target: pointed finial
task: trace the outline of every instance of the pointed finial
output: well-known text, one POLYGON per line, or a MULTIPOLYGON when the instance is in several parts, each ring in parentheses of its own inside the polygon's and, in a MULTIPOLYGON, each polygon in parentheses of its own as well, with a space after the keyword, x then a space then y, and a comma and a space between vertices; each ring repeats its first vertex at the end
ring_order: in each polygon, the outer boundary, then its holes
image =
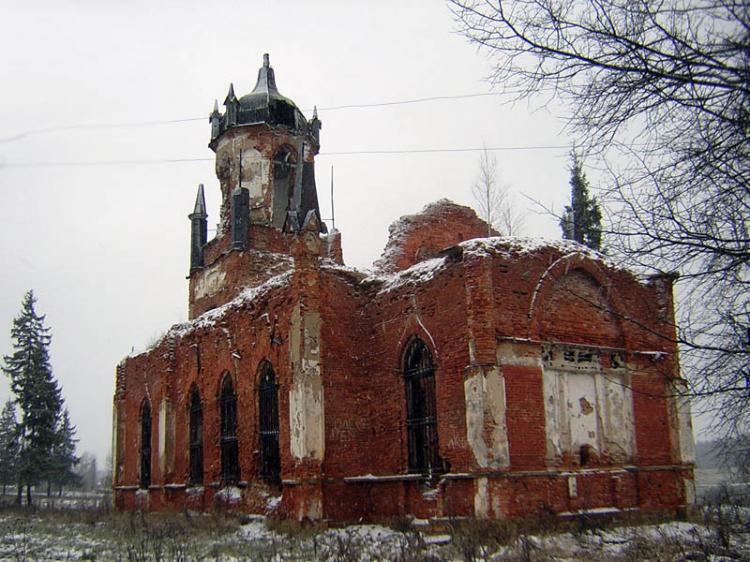
POLYGON ((269 56, 266 52, 263 56, 263 66, 259 69, 257 81, 252 93, 261 93, 270 96, 270 94, 279 94, 275 81, 275 77, 273 69, 270 66, 269 56))
POLYGON ((312 114, 312 119, 318 119, 317 107, 318 106, 314 105, 313 116, 312 114))
POLYGON ((219 100, 215 99, 213 108, 213 112, 218 112, 218 101, 219 100))
POLYGON ((224 104, 231 103, 235 102, 237 100, 236 96, 234 92, 233 83, 230 83, 229 90, 226 98, 224 104))
POLYGON ((199 216, 204 219, 207 216, 204 192, 204 184, 199 184, 193 215, 199 216))

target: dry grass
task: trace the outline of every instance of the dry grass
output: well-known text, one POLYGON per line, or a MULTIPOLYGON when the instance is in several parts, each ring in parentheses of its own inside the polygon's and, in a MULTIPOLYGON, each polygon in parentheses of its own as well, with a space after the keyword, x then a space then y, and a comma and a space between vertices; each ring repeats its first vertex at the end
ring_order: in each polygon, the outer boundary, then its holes
POLYGON ((100 510, 52 510, 0 509, 0 560, 95 560, 144 562, 148 561, 229 560, 283 561, 287 560, 433 562, 453 560, 478 561, 551 562, 557 560, 577 560, 593 562, 610 562, 710 560, 750 560, 750 509, 738 505, 716 504, 704 507, 701 521, 656 524, 646 519, 632 519, 626 524, 582 517, 563 523, 550 519, 527 521, 451 520, 447 525, 449 533, 439 540, 414 528, 407 519, 392 521, 392 528, 377 526, 353 526, 330 530, 318 524, 303 524, 286 521, 252 521, 228 515, 118 513, 100 510))

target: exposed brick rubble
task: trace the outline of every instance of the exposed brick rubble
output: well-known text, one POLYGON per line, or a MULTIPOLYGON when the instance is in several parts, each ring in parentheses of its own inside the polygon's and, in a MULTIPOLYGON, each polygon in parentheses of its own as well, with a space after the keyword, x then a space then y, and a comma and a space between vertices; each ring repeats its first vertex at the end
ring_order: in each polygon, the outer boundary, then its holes
POLYGON ((425 259, 436 256, 441 250, 473 238, 488 236, 488 228, 486 223, 477 217, 474 211, 468 207, 456 205, 444 199, 425 206, 421 213, 402 217, 389 227, 389 238, 382 256, 373 264, 376 270, 387 272, 401 271, 425 259), (429 227, 436 224, 442 225, 439 229, 429 227))

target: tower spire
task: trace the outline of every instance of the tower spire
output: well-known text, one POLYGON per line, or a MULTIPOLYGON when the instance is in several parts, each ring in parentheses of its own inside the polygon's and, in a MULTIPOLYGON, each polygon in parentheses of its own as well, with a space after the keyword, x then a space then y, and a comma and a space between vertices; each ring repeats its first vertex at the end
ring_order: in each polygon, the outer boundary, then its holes
POLYGON ((198 216, 201 218, 207 218, 205 199, 204 192, 204 184, 199 184, 198 190, 197 194, 194 208, 193 215, 198 216))
POLYGON ((259 70, 256 84, 251 94, 264 93, 268 98, 272 94, 281 95, 276 85, 274 70, 270 65, 270 61, 268 53, 263 54, 263 65, 259 70))
POLYGON ((227 96, 225 99, 224 104, 225 105, 236 102, 237 100, 234 90, 233 83, 230 83, 230 84, 227 96))
POLYGON ((203 184, 199 184, 198 190, 194 207, 194 211, 188 217, 191 222, 191 235, 190 268, 191 272, 202 268, 204 264, 203 257, 203 247, 207 241, 207 216, 203 184))

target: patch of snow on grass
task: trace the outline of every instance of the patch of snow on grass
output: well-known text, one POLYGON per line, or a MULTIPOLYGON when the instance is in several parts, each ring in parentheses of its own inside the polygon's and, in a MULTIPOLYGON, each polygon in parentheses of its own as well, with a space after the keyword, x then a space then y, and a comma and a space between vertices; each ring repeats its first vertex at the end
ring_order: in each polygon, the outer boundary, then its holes
POLYGON ((235 486, 228 486, 221 489, 215 494, 218 500, 228 503, 239 503, 242 498, 241 490, 235 486))
POLYGON ((280 536, 266 528, 264 521, 252 521, 252 522, 245 524, 240 527, 239 534, 244 540, 251 541, 269 541, 278 540, 280 536))

